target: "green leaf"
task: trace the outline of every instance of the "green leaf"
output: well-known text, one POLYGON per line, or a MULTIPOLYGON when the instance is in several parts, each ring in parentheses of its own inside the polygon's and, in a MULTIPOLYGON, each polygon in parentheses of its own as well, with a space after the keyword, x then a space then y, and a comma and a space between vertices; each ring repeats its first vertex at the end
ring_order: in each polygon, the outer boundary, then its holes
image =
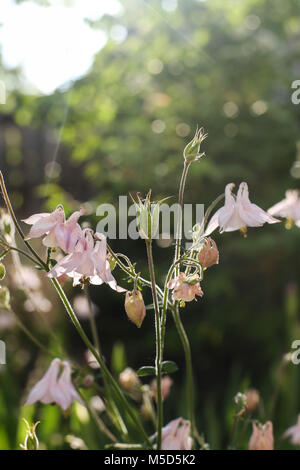
POLYGON ((156 371, 155 367, 149 366, 143 366, 137 371, 137 375, 140 377, 147 376, 151 376, 156 375, 156 371))
POLYGON ((176 363, 172 361, 164 361, 162 364, 162 373, 173 373, 177 371, 178 369, 178 367, 176 363))

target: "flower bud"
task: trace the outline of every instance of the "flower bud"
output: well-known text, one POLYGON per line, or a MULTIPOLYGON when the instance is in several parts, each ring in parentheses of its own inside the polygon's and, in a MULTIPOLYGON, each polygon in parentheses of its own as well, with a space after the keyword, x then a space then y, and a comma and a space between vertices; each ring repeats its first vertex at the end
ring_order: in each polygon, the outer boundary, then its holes
POLYGON ((127 367, 120 375, 119 378, 120 383, 125 390, 129 392, 133 391, 136 388, 140 386, 140 382, 136 373, 132 368, 127 367))
POLYGON ((200 146, 202 141, 206 138, 207 134, 204 134, 204 130, 203 128, 197 129, 195 135, 193 139, 185 148, 183 153, 186 163, 191 163, 201 158, 201 157, 205 154, 200 152, 200 146))
POLYGON ((249 443, 249 447, 248 445, 249 450, 274 450, 273 423, 270 421, 263 425, 257 422, 253 422, 253 431, 249 443))
MULTIPOLYGON (((161 388, 162 400, 165 400, 168 396, 170 394, 170 390, 173 383, 173 380, 167 375, 161 378, 161 388)), ((157 401, 157 381, 155 378, 151 383, 151 394, 157 401)))
POLYGON ((23 418, 24 421, 26 425, 26 434, 24 444, 20 444, 20 447, 24 450, 30 450, 30 451, 34 450, 38 450, 39 446, 39 442, 36 433, 36 428, 39 423, 38 421, 34 424, 30 426, 28 422, 23 418))
POLYGON ((151 195, 151 189, 143 202, 138 194, 137 196, 138 202, 134 201, 136 209, 137 217, 137 224, 140 235, 143 239, 149 240, 153 239, 156 235, 159 227, 159 223, 160 203, 151 203, 150 199, 151 195))
POLYGON ((258 391, 254 389, 249 389, 245 392, 246 400, 246 413, 251 413, 256 409, 258 405, 260 400, 260 396, 258 391))
POLYGON ((125 303, 125 308, 128 318, 139 328, 140 328, 144 319, 146 314, 146 310, 143 298, 141 292, 137 290, 131 291, 133 292, 128 291, 126 292, 125 303))
POLYGON ((198 254, 198 260, 201 265, 202 265, 203 269, 206 269, 210 267, 215 264, 219 264, 219 252, 216 244, 214 240, 209 237, 209 238, 205 239, 205 240, 201 249, 198 254))

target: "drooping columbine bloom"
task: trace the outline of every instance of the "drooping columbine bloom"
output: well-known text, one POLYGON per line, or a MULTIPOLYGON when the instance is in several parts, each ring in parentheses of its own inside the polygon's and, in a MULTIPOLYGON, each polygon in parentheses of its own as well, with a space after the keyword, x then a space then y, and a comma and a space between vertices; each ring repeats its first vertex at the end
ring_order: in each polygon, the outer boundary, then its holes
POLYGON ((45 404, 49 404, 56 403, 65 411, 72 403, 75 400, 82 402, 71 381, 71 368, 68 362, 55 358, 51 363, 47 371, 43 377, 32 389, 24 405, 30 405, 39 401, 45 404), (63 367, 63 371, 60 377, 58 378, 61 366, 63 367))
POLYGON ((65 222, 65 216, 63 207, 60 205, 51 213, 43 213, 35 214, 26 219, 23 219, 23 222, 32 226, 28 235, 26 239, 36 238, 40 237, 44 235, 48 234, 53 231, 58 224, 65 222))
POLYGON ((143 297, 141 292, 137 290, 133 290, 132 292, 127 291, 125 301, 125 308, 128 318, 139 328, 140 328, 144 319, 146 315, 146 308, 144 302, 143 297))
POLYGON ((196 276, 191 276, 187 277, 185 274, 181 272, 178 277, 174 279, 169 282, 168 287, 173 290, 173 300, 178 301, 188 302, 194 300, 196 295, 202 297, 204 294, 200 286, 200 279, 196 276))
POLYGON ((190 422, 181 418, 177 418, 169 423, 164 427, 162 429, 162 443, 161 450, 191 450, 193 444, 193 440, 190 436, 190 422))
POLYGON ((57 224, 54 229, 49 232, 47 236, 43 240, 43 244, 48 247, 58 247, 62 249, 65 253, 71 253, 75 248, 77 242, 82 235, 82 229, 78 223, 78 219, 84 214, 84 209, 79 209, 81 210, 75 212, 64 222, 57 224))
POLYGON ((268 211, 269 214, 276 217, 281 217, 287 219, 286 227, 289 228, 295 223, 298 226, 300 226, 300 207, 299 190, 287 190, 285 194, 286 198, 281 201, 270 208, 268 211))
POLYGON ((223 207, 218 210, 212 217, 205 231, 205 236, 210 235, 218 226, 221 232, 228 232, 238 230, 245 232, 247 227, 258 227, 266 223, 272 224, 280 221, 263 210, 258 206, 250 202, 249 197, 248 185, 244 182, 242 182, 239 187, 236 200, 232 193, 234 185, 233 183, 227 184, 225 191, 225 203, 223 207))
POLYGON ((216 244, 214 240, 209 237, 209 238, 204 239, 204 240, 203 244, 198 254, 197 258, 203 269, 206 269, 214 265, 219 263, 219 252, 216 244))
POLYGON ((283 436, 283 438, 291 437, 291 443, 295 445, 300 445, 300 414, 298 417, 297 424, 293 426, 292 426, 286 430, 283 436))
POLYGON ((249 443, 249 450, 274 450, 273 424, 270 420, 263 425, 254 421, 253 424, 253 431, 249 443))
POLYGON ((82 231, 82 235, 79 239, 75 247, 73 252, 63 258, 49 271, 48 276, 51 277, 59 277, 63 275, 66 275, 73 278, 73 286, 88 283, 99 285, 106 283, 113 289, 119 292, 122 292, 126 290, 117 285, 115 278, 111 274, 109 262, 107 261, 106 242, 106 238, 102 235, 96 232, 95 236, 97 241, 94 243, 93 233, 91 229, 86 229, 82 231))
POLYGON ((74 212, 65 222, 65 216, 63 206, 58 206, 54 212, 50 213, 46 213, 36 214, 22 221, 26 223, 32 225, 32 226, 27 239, 35 238, 46 235, 43 240, 43 244, 48 247, 59 247, 66 252, 73 252, 77 242, 81 235, 82 231, 78 223, 78 219, 84 214, 84 209, 74 212))

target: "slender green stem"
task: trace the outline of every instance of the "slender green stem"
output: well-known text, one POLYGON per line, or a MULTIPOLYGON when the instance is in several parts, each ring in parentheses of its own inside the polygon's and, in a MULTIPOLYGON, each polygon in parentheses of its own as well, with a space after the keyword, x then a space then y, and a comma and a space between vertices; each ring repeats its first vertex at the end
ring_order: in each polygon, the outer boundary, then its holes
POLYGON ((85 294, 88 302, 89 310, 89 318, 92 335, 95 348, 101 354, 99 337, 98 335, 97 328, 94 311, 92 303, 88 286, 85 286, 85 294))
POLYGON ((191 423, 191 432, 193 437, 195 427, 195 412, 194 407, 195 409, 194 398, 194 390, 193 375, 192 364, 191 351, 189 341, 181 320, 179 312, 179 307, 177 302, 176 306, 173 312, 173 316, 181 341, 183 346, 187 370, 187 381, 188 401, 188 405, 189 419, 191 423))
MULTIPOLYGON (((195 422, 194 388, 191 351, 189 341, 180 317, 178 300, 174 303, 173 316, 183 347, 185 356, 187 375, 188 406, 189 418, 191 424, 191 434, 194 436, 195 422)), ((178 201, 180 208, 180 212, 178 218, 176 238, 175 255, 174 262, 176 263, 180 258, 180 251, 182 236, 182 223, 183 201, 185 185, 190 163, 185 162, 184 165, 180 183, 178 201)), ((177 264, 175 271, 175 276, 178 277, 180 270, 180 264, 177 264)))
MULTIPOLYGON (((180 257, 180 252, 182 236, 182 225, 183 213, 182 215, 183 209, 183 199, 186 180, 190 164, 185 162, 181 178, 178 198, 179 210, 177 225, 176 236, 175 254, 174 261, 175 263, 180 257)), ((175 275, 178 276, 179 272, 179 265, 177 265, 175 275)))
POLYGON ((107 428, 105 424, 102 420, 98 415, 95 410, 89 403, 85 398, 77 386, 76 388, 77 392, 80 396, 85 405, 96 424, 101 432, 103 432, 112 442, 116 443, 117 439, 109 429, 107 428))
POLYGON ((162 428, 163 422, 163 404, 161 386, 161 367, 162 359, 161 352, 162 354, 161 341, 161 324, 157 292, 155 279, 155 275, 152 252, 152 241, 147 239, 146 242, 147 253, 150 276, 152 288, 152 293, 155 315, 156 346, 156 358, 155 365, 156 369, 157 389, 157 449, 160 450, 161 448, 162 428))
POLYGON ((45 347, 28 329, 23 323, 18 316, 14 311, 10 309, 9 311, 14 317, 17 324, 32 342, 43 351, 48 354, 52 357, 56 357, 56 354, 55 354, 45 347))
POLYGON ((0 241, 0 245, 4 245, 6 248, 17 252, 23 255, 29 259, 29 260, 35 264, 38 264, 40 267, 45 268, 41 264, 37 262, 38 261, 29 255, 29 254, 22 250, 14 246, 11 246, 1 239, 0 241))
POLYGON ((63 303, 64 306, 81 338, 87 347, 91 352, 96 359, 100 366, 103 373, 110 384, 116 395, 122 404, 124 408, 135 424, 141 435, 145 440, 149 446, 151 446, 150 442, 146 433, 143 427, 131 408, 119 387, 119 386, 113 377, 110 373, 103 360, 94 347, 86 335, 79 322, 59 282, 54 278, 50 278, 63 303))
MULTIPOLYGON (((124 272, 128 274, 128 276, 135 280, 137 275, 132 264, 130 267, 125 265, 120 259, 119 255, 115 253, 114 252, 111 247, 107 244, 107 249, 118 265, 124 272)), ((145 279, 140 276, 139 277, 139 281, 144 285, 151 288, 153 286, 152 285, 151 281, 145 279)), ((160 287, 156 285, 156 290, 158 295, 162 300, 163 296, 163 293, 160 287)))
POLYGON ((23 241, 27 247, 42 266, 45 268, 47 267, 45 263, 31 246, 25 238, 25 235, 22 230, 15 215, 14 211, 12 206, 7 192, 3 175, 1 171, 0 172, 0 184, 4 199, 8 210, 17 230, 21 237, 23 241))

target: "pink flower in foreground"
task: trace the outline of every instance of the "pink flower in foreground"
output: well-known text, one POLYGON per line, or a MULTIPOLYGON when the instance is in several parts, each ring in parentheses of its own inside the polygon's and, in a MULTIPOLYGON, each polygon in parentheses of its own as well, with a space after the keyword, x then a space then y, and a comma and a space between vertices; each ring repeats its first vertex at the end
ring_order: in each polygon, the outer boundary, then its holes
POLYGON ((298 226, 300 226, 300 207, 299 190, 287 190, 285 194, 286 198, 281 201, 273 206, 268 210, 268 213, 273 216, 285 218, 289 221, 296 224, 298 226))
POLYGON ((249 445, 249 450, 274 450, 273 424, 270 420, 263 425, 257 422, 253 422, 253 429, 252 434, 250 438, 249 445))
POLYGON ((28 235, 26 239, 36 238, 49 233, 53 231, 58 224, 64 223, 65 219, 65 215, 62 206, 58 206, 52 213, 43 213, 35 214, 26 219, 23 219, 23 222, 32 226, 28 235))
POLYGON ((62 206, 58 206, 56 210, 50 214, 46 213, 36 214, 22 221, 26 223, 32 225, 32 227, 27 238, 28 239, 35 238, 46 235, 43 240, 43 244, 48 247, 59 247, 66 252, 71 252, 73 251, 78 240, 81 235, 82 231, 78 223, 78 219, 83 215, 84 211, 83 209, 75 212, 65 222, 65 215, 62 206))
POLYGON ((57 224, 54 229, 49 232, 47 236, 43 240, 43 244, 48 247, 60 247, 63 251, 67 253, 71 253, 75 248, 77 242, 82 234, 82 229, 78 223, 78 219, 84 214, 84 209, 79 209, 81 210, 75 212, 64 222, 57 224))
POLYGON ((298 417, 297 424, 293 426, 288 428, 285 432, 282 438, 291 437, 291 443, 295 445, 300 445, 300 414, 298 417))
POLYGON ((82 403, 81 399, 77 393, 71 381, 71 368, 68 362, 55 358, 51 363, 47 371, 43 377, 32 389, 24 405, 30 405, 39 401, 45 404, 57 403, 63 410, 67 410, 74 400, 76 400, 82 403), (60 371, 60 366, 63 366, 63 371, 58 380, 58 375, 60 371))
POLYGON ((202 297, 204 294, 200 286, 199 278, 194 276, 187 277, 184 273, 180 273, 178 277, 174 279, 169 282, 168 287, 173 290, 173 299, 177 301, 177 300, 186 301, 188 302, 194 300, 196 295, 202 297))
POLYGON ((244 182, 242 182, 239 187, 236 200, 232 193, 234 185, 233 183, 227 184, 225 191, 225 203, 223 207, 218 210, 212 217, 205 231, 205 236, 210 235, 218 226, 220 229, 220 233, 238 230, 243 230, 247 227, 257 227, 261 226, 265 223, 273 224, 279 221, 263 210, 258 206, 250 202, 249 197, 248 185, 244 182))
POLYGON ((190 436, 190 422, 181 418, 179 418, 172 421, 162 428, 162 450, 191 450, 193 444, 193 440, 190 436))
POLYGON ((90 228, 82 231, 82 235, 79 239, 72 253, 63 258, 52 268, 48 274, 49 277, 55 277, 57 278, 65 274, 73 279, 73 286, 85 283, 89 283, 99 285, 106 283, 113 289, 119 292, 125 291, 126 290, 118 286, 111 272, 109 263, 106 257, 107 253, 106 248, 106 239, 103 235, 95 233, 95 235, 98 240, 94 243, 93 233, 90 228))

